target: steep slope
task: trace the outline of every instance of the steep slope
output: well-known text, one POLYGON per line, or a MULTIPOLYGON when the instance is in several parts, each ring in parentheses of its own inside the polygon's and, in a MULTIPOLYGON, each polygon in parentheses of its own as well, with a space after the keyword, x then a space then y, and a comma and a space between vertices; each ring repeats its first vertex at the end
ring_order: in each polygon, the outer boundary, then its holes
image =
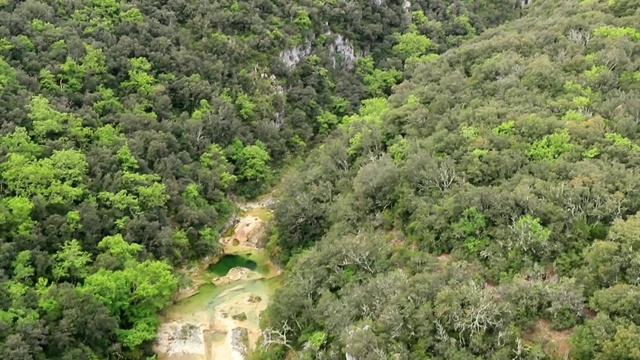
MULTIPOLYGON (((233 211, 232 198, 252 198, 268 188, 281 166, 304 153, 336 127, 339 117, 355 113, 364 97, 389 95, 391 86, 402 79, 406 59, 417 53, 439 53, 520 13, 509 0, 494 1, 468 0, 452 3, 436 1, 279 1, 263 0, 242 1, 0 0, 0 213, 0 359, 142 359, 152 355, 150 350, 158 324, 156 313, 168 303, 171 294, 187 281, 172 267, 219 253, 218 239, 233 211)), ((414 65, 426 59, 412 59, 414 65)))
POLYGON ((255 358, 336 359, 534 359, 570 356, 576 359, 636 359, 640 350, 640 322, 637 316, 640 290, 639 195, 640 53, 640 3, 636 1, 539 1, 534 1, 524 17, 488 31, 454 49, 405 69, 406 81, 395 87, 393 96, 366 100, 357 115, 344 117, 332 136, 291 176, 275 213, 275 225, 269 246, 273 255, 287 265, 288 280, 270 305, 265 326, 265 347, 255 358))

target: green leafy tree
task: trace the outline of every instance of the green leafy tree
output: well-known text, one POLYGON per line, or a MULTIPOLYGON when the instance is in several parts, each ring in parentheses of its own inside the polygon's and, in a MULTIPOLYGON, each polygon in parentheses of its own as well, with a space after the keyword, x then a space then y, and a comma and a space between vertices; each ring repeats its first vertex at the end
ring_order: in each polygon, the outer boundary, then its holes
POLYGON ((52 257, 54 262, 53 271, 53 275, 57 280, 68 277, 75 279, 80 279, 87 275, 88 271, 88 265, 91 260, 90 254, 82 251, 82 247, 78 240, 73 240, 65 242, 61 250, 52 257))

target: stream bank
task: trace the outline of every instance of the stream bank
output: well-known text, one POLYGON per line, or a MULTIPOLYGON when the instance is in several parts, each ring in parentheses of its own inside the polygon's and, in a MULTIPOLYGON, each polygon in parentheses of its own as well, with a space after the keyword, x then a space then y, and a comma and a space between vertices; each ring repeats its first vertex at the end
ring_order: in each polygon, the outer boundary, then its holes
POLYGON ((206 258, 188 272, 192 282, 191 286, 174 294, 174 304, 167 307, 160 314, 161 326, 158 331, 156 343, 154 347, 158 360, 242 360, 256 343, 261 334, 259 323, 261 312, 265 310, 279 282, 280 271, 270 261, 260 242, 264 237, 271 212, 268 208, 274 201, 270 199, 259 202, 245 204, 239 208, 245 213, 240 216, 232 233, 220 239, 224 250, 222 255, 215 258, 206 258))

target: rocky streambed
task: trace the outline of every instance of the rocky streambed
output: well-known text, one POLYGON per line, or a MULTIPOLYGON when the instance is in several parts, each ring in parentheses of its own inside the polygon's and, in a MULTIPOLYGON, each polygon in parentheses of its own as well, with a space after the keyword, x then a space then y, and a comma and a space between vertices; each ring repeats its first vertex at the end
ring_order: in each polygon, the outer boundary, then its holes
POLYGON ((273 266, 259 243, 263 236, 270 213, 266 206, 271 205, 271 201, 244 205, 245 214, 239 218, 231 235, 220 240, 224 248, 224 255, 214 261, 206 260, 190 272, 193 283, 192 287, 176 295, 176 302, 162 311, 160 317, 162 322, 154 349, 159 360, 243 360, 253 347, 261 334, 259 324, 260 314, 266 307, 278 283, 280 271, 273 266))

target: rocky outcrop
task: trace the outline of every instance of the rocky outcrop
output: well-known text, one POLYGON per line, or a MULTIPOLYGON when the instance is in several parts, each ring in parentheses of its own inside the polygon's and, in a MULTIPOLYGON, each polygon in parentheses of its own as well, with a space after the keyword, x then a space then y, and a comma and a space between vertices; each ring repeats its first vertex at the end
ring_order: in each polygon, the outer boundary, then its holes
POLYGON ((204 355, 205 351, 204 332, 202 326, 189 323, 175 322, 163 324, 158 332, 157 343, 157 350, 168 355, 204 355))
POLYGON ((246 328, 237 327, 231 330, 230 341, 234 359, 243 360, 247 358, 248 344, 248 332, 246 328))
POLYGON ((251 278, 256 278, 261 277, 260 275, 255 273, 248 269, 243 267, 235 267, 230 269, 227 275, 213 279, 212 283, 218 286, 234 282, 242 281, 247 280, 251 278))
MULTIPOLYGON (((351 70, 355 67, 355 63, 359 56, 356 52, 354 45, 346 37, 341 34, 334 34, 330 31, 324 34, 328 39, 326 45, 329 55, 331 56, 333 68, 339 68, 347 70, 351 70)), ((286 49, 280 53, 280 58, 285 65, 290 68, 295 66, 305 57, 311 54, 312 50, 312 44, 308 43, 303 46, 299 45, 295 47, 286 49)))
MULTIPOLYGON (((355 49, 352 43, 341 34, 337 34, 334 40, 328 44, 328 48, 329 52, 332 56, 334 68, 343 68, 349 70, 353 69, 356 61, 358 57, 355 53, 355 49)), ((328 35, 332 35, 329 32, 328 35)))
POLYGON ((299 63, 304 57, 308 56, 311 52, 311 44, 308 43, 304 45, 299 45, 294 47, 283 50, 280 55, 280 58, 284 64, 288 67, 293 67, 299 63))

